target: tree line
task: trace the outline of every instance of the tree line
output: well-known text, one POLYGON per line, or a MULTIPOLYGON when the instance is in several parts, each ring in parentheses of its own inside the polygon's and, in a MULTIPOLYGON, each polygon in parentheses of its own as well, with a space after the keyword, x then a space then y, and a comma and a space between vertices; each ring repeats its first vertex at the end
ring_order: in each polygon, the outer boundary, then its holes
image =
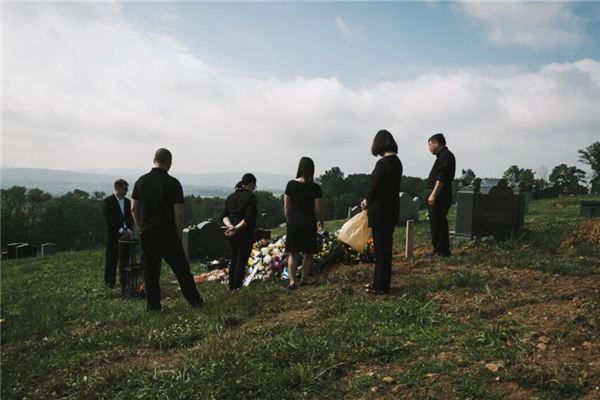
MULTIPOLYGON (((38 244, 49 242, 57 243, 60 250, 93 248, 104 245, 105 225, 102 213, 101 200, 107 195, 102 192, 89 193, 81 190, 76 190, 54 197, 38 188, 28 189, 22 186, 15 186, 1 190, 1 244, 3 249, 10 242, 24 242, 38 244)), ((579 151, 580 161, 590 166, 592 173, 586 188, 586 173, 579 168, 562 164, 555 166, 550 173, 543 167, 537 171, 512 165, 502 175, 514 187, 529 191, 537 191, 549 187, 557 187, 562 194, 583 194, 587 193, 600 194, 600 141, 579 151)), ((346 218, 349 207, 357 206, 368 191, 371 174, 344 174, 339 167, 332 167, 316 179, 322 188, 326 220, 346 218)), ((224 206, 224 199, 219 197, 202 197, 189 195, 185 197, 186 225, 192 225, 209 219, 218 222, 224 206)), ((268 227, 274 227, 284 222, 283 205, 283 195, 277 196, 265 191, 256 191, 259 212, 267 215, 268 227)), ((421 208, 425 208, 429 192, 426 179, 404 176, 400 188, 411 197, 419 197, 421 208)), ((458 189, 458 180, 452 185, 455 193, 458 189)))

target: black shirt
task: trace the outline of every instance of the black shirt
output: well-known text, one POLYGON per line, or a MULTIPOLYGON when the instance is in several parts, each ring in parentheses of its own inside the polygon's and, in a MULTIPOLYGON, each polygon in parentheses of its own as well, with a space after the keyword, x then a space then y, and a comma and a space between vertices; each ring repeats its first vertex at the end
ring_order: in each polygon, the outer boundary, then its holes
POLYGON ((445 146, 436 156, 436 160, 432 168, 428 178, 428 185, 430 189, 434 188, 436 181, 440 181, 444 184, 440 193, 447 195, 452 193, 452 182, 455 176, 456 162, 453 153, 445 146))
POLYGON ((301 182, 294 180, 290 180, 287 185, 284 193, 290 197, 289 223, 299 223, 316 224, 315 205, 315 199, 322 198, 322 191, 321 186, 313 182, 301 182))
POLYGON ((153 168, 150 172, 142 176, 136 181, 132 194, 132 199, 139 201, 139 211, 140 219, 139 223, 141 231, 152 228, 167 229, 176 229, 174 213, 174 204, 179 204, 184 203, 183 191, 181 185, 177 179, 169 175, 165 170, 158 168, 153 168))
POLYGON ((369 190, 366 197, 368 209, 369 226, 373 227, 388 226, 394 226, 398 222, 400 205, 399 198, 400 186, 403 170, 402 163, 396 155, 391 155, 379 158, 371 175, 371 180, 369 190))
POLYGON ((256 226, 257 217, 258 213, 257 208, 257 200, 255 194, 248 190, 242 188, 229 195, 225 202, 225 206, 221 218, 228 217, 230 221, 233 225, 236 225, 244 219, 248 227, 243 228, 246 231, 254 231, 256 226))

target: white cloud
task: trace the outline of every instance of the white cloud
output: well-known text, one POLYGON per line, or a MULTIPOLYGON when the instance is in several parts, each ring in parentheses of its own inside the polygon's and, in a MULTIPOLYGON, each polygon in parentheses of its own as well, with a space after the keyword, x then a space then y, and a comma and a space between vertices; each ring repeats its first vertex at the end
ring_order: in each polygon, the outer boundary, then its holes
POLYGON ((487 31, 488 38, 491 42, 501 45, 518 45, 535 48, 546 48, 568 47, 579 43, 583 37, 582 29, 583 25, 583 20, 572 12, 570 4, 561 2, 485 2, 465 1, 459 6, 467 15, 483 23, 487 31))
POLYGON ((359 90, 351 89, 335 78, 253 79, 213 68, 170 37, 141 30, 121 17, 117 5, 37 4, 4 4, 3 66, 3 113, 3 161, 4 165, 77 169, 109 167, 148 168, 155 148, 168 147, 174 152, 174 172, 259 171, 293 174, 300 156, 313 156, 319 172, 336 165, 346 173, 371 171, 375 161, 369 154, 371 138, 378 129, 387 128, 397 137, 406 175, 425 176, 433 161, 426 149, 426 139, 433 133, 443 131, 458 158, 458 168, 472 168, 481 176, 499 175, 511 164, 536 169, 543 164, 550 168, 560 163, 576 164, 578 150, 598 140, 600 121, 600 61, 589 59, 571 63, 547 65, 539 71, 496 74, 471 69, 427 73, 411 80, 387 81, 359 90))
POLYGON ((334 25, 336 29, 340 32, 346 37, 351 38, 355 38, 359 37, 362 33, 362 28, 356 25, 351 24, 341 17, 337 16, 334 20, 334 25))

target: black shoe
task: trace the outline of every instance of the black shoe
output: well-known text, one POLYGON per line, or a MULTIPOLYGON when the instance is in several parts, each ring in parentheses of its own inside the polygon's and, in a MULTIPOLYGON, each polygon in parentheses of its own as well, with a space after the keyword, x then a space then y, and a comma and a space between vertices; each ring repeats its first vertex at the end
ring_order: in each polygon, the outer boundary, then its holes
POLYGON ((190 303, 191 307, 197 309, 202 308, 204 303, 203 299, 201 298, 200 297, 197 301, 190 303))
POLYGON ((156 305, 152 306, 148 305, 147 307, 147 311, 153 313, 157 313, 161 311, 162 307, 160 305, 156 305))
POLYGON ((290 290, 295 290, 297 289, 297 285, 294 283, 295 284, 291 284, 287 286, 287 289, 290 290))
POLYGON ((388 294, 388 292, 383 291, 375 289, 376 288, 366 288, 365 291, 367 293, 375 295, 381 295, 388 294))
POLYGON ((104 286, 109 289, 114 289, 115 285, 116 284, 105 283, 104 286))

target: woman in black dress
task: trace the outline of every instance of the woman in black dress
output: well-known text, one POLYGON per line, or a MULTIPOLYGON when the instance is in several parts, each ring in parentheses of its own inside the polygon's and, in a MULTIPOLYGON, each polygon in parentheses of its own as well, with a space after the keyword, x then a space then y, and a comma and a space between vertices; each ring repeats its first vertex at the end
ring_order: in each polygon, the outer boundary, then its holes
POLYGON ((322 190, 320 186, 314 182, 314 162, 309 157, 302 157, 299 164, 296 179, 289 181, 285 189, 284 202, 284 211, 287 223, 286 250, 289 254, 288 262, 289 282, 288 289, 296 289, 296 274, 299 258, 299 252, 305 255, 302 267, 301 283, 306 284, 314 263, 313 256, 317 251, 317 228, 323 230, 322 190))
POLYGON ((235 192, 228 196, 222 216, 222 220, 226 227, 225 235, 229 237, 230 243, 232 250, 232 257, 229 272, 229 286, 232 291, 241 289, 245 275, 246 265, 250 256, 254 240, 254 233, 258 214, 256 197, 253 192, 256 190, 256 177, 252 174, 248 173, 243 176, 241 181, 236 184, 235 192))
POLYGON ((374 279, 372 284, 367 285, 367 292, 377 294, 388 293, 390 289, 393 235, 394 230, 399 218, 399 196, 401 179, 403 170, 401 162, 397 156, 398 147, 391 133, 386 130, 380 130, 376 135, 373 141, 371 151, 373 155, 381 157, 377 162, 371 176, 370 187, 366 198, 361 204, 363 210, 368 209, 368 215, 369 225, 372 229, 373 241, 375 252, 375 264, 374 279))

